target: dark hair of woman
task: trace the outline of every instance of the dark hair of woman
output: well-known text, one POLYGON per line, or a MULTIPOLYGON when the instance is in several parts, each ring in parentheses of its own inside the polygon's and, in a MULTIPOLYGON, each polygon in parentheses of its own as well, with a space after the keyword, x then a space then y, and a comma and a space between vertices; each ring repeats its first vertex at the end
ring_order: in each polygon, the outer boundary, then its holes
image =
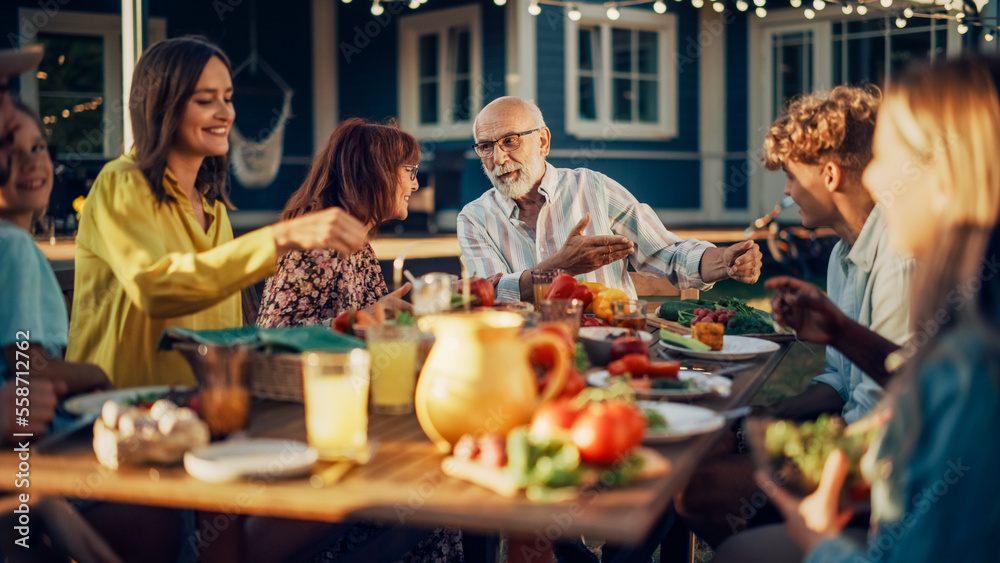
MULTIPOLYGON (((211 58, 216 57, 231 71, 231 63, 223 51, 203 38, 189 36, 161 41, 148 49, 137 62, 130 90, 129 109, 134 140, 136 164, 147 180, 156 199, 161 203, 174 199, 167 194, 162 183, 168 156, 187 106, 203 70, 211 58)), ((198 173, 195 186, 211 204, 221 200, 229 209, 234 209, 225 190, 229 164, 228 155, 205 157, 198 173)))
POLYGON ((395 208, 400 165, 416 164, 420 154, 419 145, 413 136, 399 129, 394 122, 380 124, 353 117, 341 123, 331 135, 324 147, 315 157, 305 181, 289 200, 280 219, 285 220, 335 206, 341 207, 364 224, 371 226, 372 232, 391 215, 395 208))

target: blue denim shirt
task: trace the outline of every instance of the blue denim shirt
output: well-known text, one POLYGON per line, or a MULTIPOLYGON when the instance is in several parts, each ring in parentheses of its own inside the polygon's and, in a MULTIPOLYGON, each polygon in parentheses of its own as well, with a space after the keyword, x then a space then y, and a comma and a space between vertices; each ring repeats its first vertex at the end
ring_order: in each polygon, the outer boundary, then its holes
MULTIPOLYGON (((881 207, 876 205, 873 209, 854 244, 850 246, 844 241, 838 242, 831 255, 828 270, 827 287, 829 297, 847 316, 893 342, 901 344, 910 336, 910 286, 915 263, 911 258, 897 254, 890 246, 881 207)), ((831 346, 826 348, 826 371, 814 378, 811 384, 824 383, 834 388, 845 402, 842 414, 846 422, 851 423, 866 414, 882 397, 882 387, 831 346)))

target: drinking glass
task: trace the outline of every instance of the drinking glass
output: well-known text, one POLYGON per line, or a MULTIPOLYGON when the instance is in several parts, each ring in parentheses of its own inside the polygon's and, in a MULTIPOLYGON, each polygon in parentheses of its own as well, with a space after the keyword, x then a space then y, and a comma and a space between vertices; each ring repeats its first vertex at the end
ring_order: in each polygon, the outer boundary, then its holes
POLYGON ((535 309, 537 311, 541 311, 541 304, 553 281, 564 270, 560 269, 540 269, 531 271, 535 309))
POLYGON ((250 414, 250 402, 249 375, 252 350, 244 346, 222 346, 201 344, 194 355, 192 363, 199 386, 199 392, 202 404, 201 415, 208 426, 213 439, 221 439, 248 429, 250 414))
POLYGON ((447 313, 450 309, 453 283, 459 278, 454 275, 442 273, 429 273, 417 279, 413 284, 411 295, 411 299, 413 306, 413 314, 417 316, 447 313))
POLYGON ((321 459, 330 460, 357 459, 367 452, 367 412, 370 377, 370 356, 366 350, 355 349, 346 353, 327 353, 311 352, 304 354, 302 367, 304 380, 305 418, 308 443, 317 450, 321 459))
POLYGON ((616 327, 628 328, 633 331, 642 331, 646 330, 646 311, 648 303, 646 300, 634 299, 628 300, 616 300, 611 302, 612 318, 612 324, 616 327))
POLYGON ((579 332, 581 319, 581 315, 583 310, 583 302, 576 299, 559 299, 555 300, 542 300, 540 306, 540 310, 542 322, 554 322, 564 325, 568 330, 573 341, 576 342, 579 332))
POLYGON ((387 414, 401 414, 413 411, 417 364, 418 345, 422 335, 414 325, 390 325, 370 326, 367 332, 367 348, 371 358, 371 400, 372 412, 387 414))

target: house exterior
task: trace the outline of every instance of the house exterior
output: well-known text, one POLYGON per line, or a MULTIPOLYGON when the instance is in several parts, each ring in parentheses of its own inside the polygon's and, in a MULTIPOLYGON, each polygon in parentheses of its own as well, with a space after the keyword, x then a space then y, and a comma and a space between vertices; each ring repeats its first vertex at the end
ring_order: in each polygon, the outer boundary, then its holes
MULTIPOLYGON (((252 188, 233 177, 234 225, 270 222, 304 177, 313 154, 341 119, 358 116, 379 120, 393 118, 420 140, 423 154, 420 177, 423 195, 410 203, 426 211, 430 230, 451 230, 461 207, 490 187, 472 148, 472 123, 479 108, 500 95, 515 95, 537 101, 553 134, 550 162, 558 167, 588 167, 611 176, 653 207, 667 225, 742 225, 768 211, 782 196, 783 174, 763 171, 758 153, 766 127, 791 96, 844 83, 883 83, 910 61, 959 53, 965 46, 995 53, 1000 40, 986 41, 986 27, 962 35, 957 21, 914 16, 897 28, 904 6, 866 2, 867 13, 830 2, 807 19, 804 6, 761 0, 694 7, 690 1, 666 0, 666 13, 656 13, 653 3, 618 8, 619 19, 609 20, 607 6, 582 2, 572 5, 536 4, 521 0, 433 0, 371 4, 371 0, 148 0, 144 25, 147 43, 166 37, 198 33, 221 45, 240 72, 235 75, 237 127, 248 140, 267 139, 277 131, 280 165, 274 178, 252 188), (282 113, 285 98, 290 97, 290 111, 282 113)), ((37 75, 22 77, 20 91, 51 125, 69 195, 83 192, 102 164, 120 153, 123 136, 122 104, 121 3, 109 0, 15 0, 0 7, 0 26, 6 46, 45 42, 48 53, 37 75)), ((981 14, 995 25, 999 5, 984 5, 981 14)), ((914 2, 917 13, 942 8, 914 2)))

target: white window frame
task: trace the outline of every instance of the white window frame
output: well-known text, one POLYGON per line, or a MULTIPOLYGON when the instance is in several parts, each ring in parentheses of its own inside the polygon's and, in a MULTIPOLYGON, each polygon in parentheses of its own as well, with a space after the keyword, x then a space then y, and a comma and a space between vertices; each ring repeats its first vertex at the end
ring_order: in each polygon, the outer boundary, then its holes
POLYGON ((677 43, 677 21, 674 13, 658 14, 649 10, 619 8, 620 18, 615 21, 609 21, 604 6, 577 6, 583 17, 575 22, 566 17, 565 34, 565 112, 567 132, 579 138, 607 138, 611 131, 617 139, 669 139, 677 136, 677 70, 673 56, 677 43), (658 72, 659 86, 657 123, 631 123, 614 121, 611 117, 612 112, 611 87, 612 81, 610 28, 626 28, 634 30, 653 31, 658 34, 658 72), (597 120, 584 120, 579 117, 579 74, 578 63, 579 45, 578 38, 580 26, 601 27, 602 38, 600 63, 602 80, 595 81, 597 120))
MULTIPOLYGON (((22 8, 19 12, 19 22, 45 23, 39 26, 22 26, 21 46, 36 44, 36 33, 96 36, 103 38, 104 62, 104 80, 105 102, 103 106, 103 122, 111 125, 104 131, 103 154, 78 155, 84 160, 114 158, 122 151, 123 133, 121 129, 127 109, 122 106, 122 30, 120 15, 99 14, 61 10, 55 13, 45 10, 22 8)), ((20 80, 22 100, 37 111, 39 107, 39 93, 37 77, 32 73, 25 73, 20 80)), ((148 36, 150 45, 166 38, 166 20, 162 18, 148 18, 148 36)))
POLYGON ((412 133, 416 138, 439 140, 473 138, 473 120, 482 107, 482 41, 480 7, 474 4, 466 6, 401 17, 399 21, 399 115, 402 128, 412 133), (419 61, 418 42, 420 35, 438 33, 438 63, 441 75, 438 102, 438 122, 434 124, 421 124, 419 116, 419 61), (454 122, 450 101, 454 98, 454 71, 449 67, 448 32, 453 27, 467 27, 470 35, 470 81, 469 120, 454 122))

